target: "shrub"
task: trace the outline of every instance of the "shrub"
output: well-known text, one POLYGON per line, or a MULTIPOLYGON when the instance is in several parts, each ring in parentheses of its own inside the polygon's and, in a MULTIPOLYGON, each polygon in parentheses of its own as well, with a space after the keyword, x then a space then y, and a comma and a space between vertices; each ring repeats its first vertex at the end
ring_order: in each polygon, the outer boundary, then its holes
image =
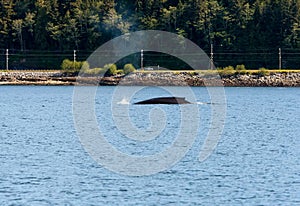
POLYGON ((117 74, 120 75, 124 75, 124 71, 122 70, 117 70, 117 74))
POLYGON ((236 65, 235 70, 237 71, 246 70, 245 65, 241 64, 243 65, 236 65))
POLYGON ((61 69, 64 71, 68 71, 73 69, 74 67, 74 62, 70 61, 69 59, 65 59, 65 61, 64 59, 61 65, 61 69))
POLYGON ((93 70, 93 74, 102 74, 106 71, 102 68, 94 68, 93 70))
POLYGON ((234 71, 234 67, 232 66, 226 66, 228 67, 223 68, 223 70, 228 71, 234 71))
POLYGON ((219 74, 222 76, 230 76, 235 74, 235 71, 233 66, 228 66, 224 68, 222 69, 224 70, 219 70, 219 74))
POLYGON ((246 67, 245 69, 245 65, 241 64, 243 65, 236 65, 235 71, 236 70, 238 74, 246 74, 247 72, 246 67))
POLYGON ((270 71, 264 68, 260 68, 258 72, 259 77, 260 76, 263 76, 270 75, 270 71))
POLYGON ((81 63, 81 69, 82 71, 86 71, 90 69, 89 63, 86 61, 82 62, 81 63))
POLYGON ((66 72, 79 72, 81 69, 82 67, 83 71, 85 71, 89 69, 89 63, 86 61, 82 62, 78 61, 75 61, 75 62, 68 59, 67 59, 63 60, 63 61, 61 65, 61 69, 66 72))
POLYGON ((126 75, 135 71, 136 71, 135 67, 131 64, 127 64, 125 65, 124 65, 123 69, 125 75, 126 73, 126 75))
POLYGON ((102 73, 104 73, 104 69, 102 68, 95 68, 93 69, 83 70, 84 73, 90 75, 98 75, 102 73))
POLYGON ((240 70, 238 73, 242 75, 248 74, 248 72, 245 68, 244 70, 240 70))
POLYGON ((115 64, 107 64, 104 66, 104 70, 108 72, 106 72, 107 75, 112 76, 118 74, 119 70, 118 72, 117 67, 115 64))

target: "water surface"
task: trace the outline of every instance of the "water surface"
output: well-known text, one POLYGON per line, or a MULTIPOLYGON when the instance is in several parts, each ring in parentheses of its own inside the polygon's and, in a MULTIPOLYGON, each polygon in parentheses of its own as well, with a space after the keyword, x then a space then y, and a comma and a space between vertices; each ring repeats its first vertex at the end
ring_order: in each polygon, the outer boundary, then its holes
MULTIPOLYGON (((81 145, 74 126, 72 112, 72 103, 73 87, 13 86, 0 86, 0 163, 0 205, 159 205, 163 204, 198 205, 300 205, 300 135, 300 90, 296 88, 226 88, 227 106, 227 114, 224 132, 216 150, 205 162, 198 162, 197 157, 208 131, 210 116, 210 105, 199 105, 201 122, 199 126, 197 139, 191 149, 181 161, 168 170, 155 175, 143 177, 130 177, 112 173, 96 163, 88 154, 81 145)), ((111 116, 111 98, 115 87, 101 87, 98 92, 95 106, 100 129, 105 133, 109 140, 115 147, 128 154, 141 155, 154 154, 164 149, 174 140, 180 120, 179 105, 158 107, 166 112, 167 126, 160 137, 150 142, 139 143, 125 138, 117 129, 111 116)), ((132 121, 137 127, 148 128, 150 121, 148 117, 149 111, 154 108, 150 106, 136 108, 130 106, 132 121)), ((149 88, 137 94, 132 101, 160 94, 164 92, 156 88, 149 88)), ((209 102, 209 97, 205 88, 193 88, 198 102, 209 102)))

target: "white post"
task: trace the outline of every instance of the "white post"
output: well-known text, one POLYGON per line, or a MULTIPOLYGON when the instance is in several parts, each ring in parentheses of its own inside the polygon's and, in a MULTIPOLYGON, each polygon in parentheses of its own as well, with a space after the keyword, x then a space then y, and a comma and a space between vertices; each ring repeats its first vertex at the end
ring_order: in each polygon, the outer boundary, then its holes
POLYGON ((143 63, 144 57, 143 50, 141 50, 141 70, 143 70, 143 63))
POLYGON ((6 69, 8 72, 9 64, 9 51, 10 50, 6 49, 6 69))
POLYGON ((76 50, 74 50, 73 58, 74 68, 74 72, 76 70, 75 66, 76 62, 76 50))
POLYGON ((283 69, 282 68, 282 52, 280 47, 279 49, 279 70, 283 69))
POLYGON ((213 63, 214 59, 213 61, 214 57, 213 48, 213 44, 211 44, 211 48, 210 59, 210 69, 213 70, 213 63))

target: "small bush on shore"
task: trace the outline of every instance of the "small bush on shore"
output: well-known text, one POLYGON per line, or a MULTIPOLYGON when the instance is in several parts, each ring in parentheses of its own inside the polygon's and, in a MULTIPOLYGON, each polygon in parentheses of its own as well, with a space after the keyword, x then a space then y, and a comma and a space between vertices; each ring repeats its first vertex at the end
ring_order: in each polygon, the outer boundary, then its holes
POLYGON ((118 70, 116 65, 114 64, 108 64, 104 66, 104 71, 106 71, 106 75, 110 76, 114 76, 119 74, 123 74, 124 73, 123 70, 118 70))
POLYGON ((258 72, 258 75, 261 76, 265 76, 270 75, 270 71, 264 68, 260 68, 258 72))
POLYGON ((83 64, 81 66, 81 70, 84 71, 91 69, 90 68, 89 63, 86 61, 80 63, 83 64))
POLYGON ((61 69, 64 71, 71 72, 71 71, 75 71, 78 67, 78 63, 76 61, 75 63, 69 60, 70 59, 67 59, 63 60, 63 61, 61 65, 61 69))
POLYGON ((104 73, 105 70, 102 68, 96 68, 92 69, 84 70, 83 71, 84 74, 93 75, 98 75, 102 73, 104 73))
POLYGON ((247 74, 247 71, 245 65, 241 64, 243 65, 236 65, 236 68, 235 69, 238 74, 243 74, 241 75, 246 74, 247 74))
POLYGON ((123 71, 126 76, 128 74, 136 71, 135 67, 131 64, 126 64, 125 66, 124 64, 123 71))
POLYGON ((244 64, 240 64, 242 65, 236 65, 235 69, 238 74, 247 74, 247 72, 246 68, 244 64))
POLYGON ((246 70, 245 65, 243 64, 241 65, 236 65, 235 70, 237 71, 246 70))
POLYGON ((226 67, 221 70, 219 70, 219 74, 222 76, 230 76, 235 74, 236 72, 233 66, 228 66, 226 67))
POLYGON ((75 61, 75 62, 68 59, 67 59, 63 60, 63 61, 61 65, 61 69, 66 72, 71 72, 75 73, 81 71, 79 70, 83 69, 83 71, 87 71, 89 68, 89 63, 86 61, 81 61, 83 62, 77 61, 75 61))
POLYGON ((104 70, 108 72, 105 72, 109 75, 115 75, 117 72, 117 68, 115 64, 107 64, 104 66, 104 70))

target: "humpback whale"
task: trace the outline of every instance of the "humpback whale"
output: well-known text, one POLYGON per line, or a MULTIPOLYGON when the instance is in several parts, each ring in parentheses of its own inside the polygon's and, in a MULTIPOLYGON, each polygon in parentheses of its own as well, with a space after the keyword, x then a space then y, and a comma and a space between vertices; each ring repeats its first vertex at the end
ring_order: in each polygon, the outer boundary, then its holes
POLYGON ((135 104, 190 104, 192 103, 188 101, 183 97, 160 97, 156 98, 152 98, 147 100, 141 101, 134 103, 135 104))

